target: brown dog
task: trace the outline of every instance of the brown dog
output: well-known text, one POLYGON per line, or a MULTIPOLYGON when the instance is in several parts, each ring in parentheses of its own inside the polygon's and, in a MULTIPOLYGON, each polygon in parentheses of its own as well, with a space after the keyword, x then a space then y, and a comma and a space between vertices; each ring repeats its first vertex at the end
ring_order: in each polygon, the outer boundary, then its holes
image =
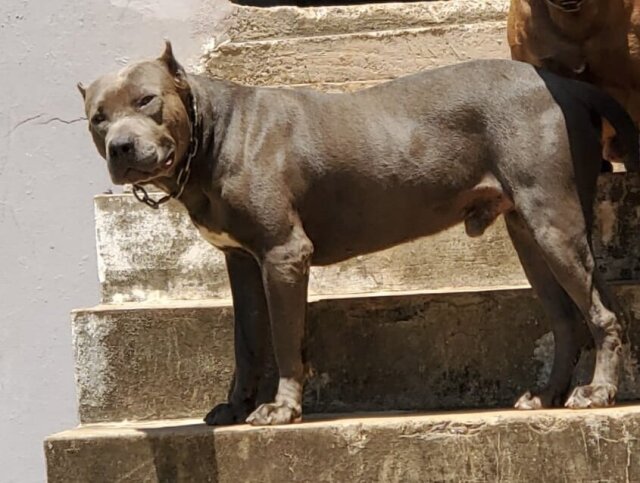
MULTIPOLYGON (((640 123, 640 0, 511 0, 508 22, 508 37, 512 58, 545 68, 558 74, 592 83, 605 90, 622 104, 631 115, 636 124, 640 123)), ((613 137, 613 130, 606 120, 603 135, 607 141, 613 137)), ((616 157, 605 152, 604 158, 609 159, 616 157)))

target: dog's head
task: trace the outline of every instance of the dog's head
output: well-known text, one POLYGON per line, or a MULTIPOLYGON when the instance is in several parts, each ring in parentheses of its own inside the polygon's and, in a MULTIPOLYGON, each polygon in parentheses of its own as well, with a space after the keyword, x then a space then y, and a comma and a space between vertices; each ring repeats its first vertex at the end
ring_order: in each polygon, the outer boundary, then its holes
POLYGON ((164 53, 158 59, 139 62, 124 68, 116 73, 107 74, 97 79, 86 88, 78 83, 78 87, 83 97, 90 131, 98 151, 107 161, 112 181, 116 184, 149 182, 162 177, 172 176, 189 149, 191 126, 189 115, 190 88, 184 71, 173 55, 171 44, 167 41, 164 53))

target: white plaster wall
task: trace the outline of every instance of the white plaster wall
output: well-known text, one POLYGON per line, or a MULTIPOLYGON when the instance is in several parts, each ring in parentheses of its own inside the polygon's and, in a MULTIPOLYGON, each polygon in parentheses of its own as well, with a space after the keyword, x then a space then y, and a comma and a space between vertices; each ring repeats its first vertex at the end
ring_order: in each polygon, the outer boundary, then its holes
POLYGON ((173 40, 175 53, 188 63, 195 60, 204 41, 231 6, 223 0, 1 0, 0 5, 0 481, 26 483, 46 480, 42 442, 48 434, 72 427, 77 423, 69 313, 72 308, 94 305, 98 301, 92 196, 112 187, 105 168, 92 146, 83 117, 82 102, 75 85, 78 81, 89 82, 99 75, 138 58, 161 54, 164 36, 173 40))

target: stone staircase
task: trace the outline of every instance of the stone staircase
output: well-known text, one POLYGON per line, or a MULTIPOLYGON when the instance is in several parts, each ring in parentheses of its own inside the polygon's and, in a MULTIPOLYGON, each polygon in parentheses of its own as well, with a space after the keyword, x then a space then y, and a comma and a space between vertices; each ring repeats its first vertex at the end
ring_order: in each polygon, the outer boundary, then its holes
MULTIPOLYGON (((605 410, 516 412, 508 409, 523 390, 547 380, 554 341, 540 305, 530 291, 500 219, 481 239, 469 239, 460 226, 434 237, 312 271, 306 349, 309 376, 304 398, 305 422, 292 426, 208 428, 201 423, 202 416, 216 403, 224 400, 233 369, 232 309, 222 255, 199 238, 179 204, 174 203, 154 212, 126 194, 95 197, 98 263, 102 304, 72 313, 80 427, 49 437, 45 443, 49 482, 79 482, 500 481, 640 481, 640 407, 623 402, 640 398, 640 207, 640 177, 613 173, 600 179, 595 240, 600 269, 613 286, 630 318, 619 407, 605 410)), ((199 70, 247 84, 302 85, 333 91, 355 90, 403 74, 473 58, 509 56, 505 38, 507 1, 451 1, 296 9, 239 7, 217 28, 212 46, 203 56, 199 70)), ((585 382, 593 362, 593 351, 586 351, 580 362, 575 382, 585 382)))

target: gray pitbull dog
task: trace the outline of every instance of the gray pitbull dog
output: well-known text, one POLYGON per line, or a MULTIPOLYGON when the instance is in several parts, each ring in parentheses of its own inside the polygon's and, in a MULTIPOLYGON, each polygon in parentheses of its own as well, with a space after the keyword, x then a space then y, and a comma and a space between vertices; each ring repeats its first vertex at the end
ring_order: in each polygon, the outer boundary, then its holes
POLYGON ((137 198, 153 207, 173 197, 183 204, 202 235, 225 254, 235 313, 235 375, 228 401, 215 407, 204 419, 213 426, 247 421, 258 426, 300 421, 303 380, 302 347, 310 266, 331 264, 436 233, 464 221, 468 236, 479 236, 500 214, 505 216, 507 228, 529 280, 553 322, 555 349, 552 373, 546 386, 522 395, 515 407, 525 409, 564 405, 571 408, 599 407, 614 404, 621 356, 622 319, 597 270, 591 245, 592 207, 603 149, 600 142, 602 116, 616 128, 616 152, 624 152, 628 171, 638 167, 638 137, 632 121, 614 100, 592 86, 542 72, 527 64, 505 60, 473 61, 414 74, 354 93, 332 95, 311 90, 259 88, 187 74, 176 60, 169 43, 159 59, 136 63, 82 88, 90 130, 100 155, 105 158, 114 184, 134 183, 137 198), (587 325, 598 352, 592 380, 569 393, 571 379, 587 325), (264 369, 270 337, 280 378, 274 399, 257 407, 256 394, 264 369), (139 183, 152 183, 168 194, 160 200, 153 200, 139 183))

